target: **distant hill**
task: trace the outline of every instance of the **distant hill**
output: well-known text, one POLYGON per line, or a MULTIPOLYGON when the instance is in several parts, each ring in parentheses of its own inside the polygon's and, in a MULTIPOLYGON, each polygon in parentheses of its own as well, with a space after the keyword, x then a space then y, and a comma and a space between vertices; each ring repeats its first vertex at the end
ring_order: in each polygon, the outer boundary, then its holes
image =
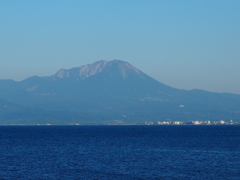
POLYGON ((240 95, 225 93, 216 93, 199 90, 182 90, 171 87, 157 81, 130 64, 120 60, 106 61, 102 60, 95 63, 69 69, 62 69, 51 76, 42 77, 34 76, 19 82, 11 80, 0 80, 0 98, 5 99, 0 101, 5 102, 7 101, 19 106, 19 117, 13 116, 9 112, 7 117, 2 115, 7 113, 0 108, 0 122, 12 122, 17 119, 21 122, 31 124, 43 123, 56 124, 60 124, 83 123, 81 124, 122 122, 125 123, 142 123, 146 121, 154 121, 171 119, 184 121, 195 120, 229 120, 240 121, 240 95))

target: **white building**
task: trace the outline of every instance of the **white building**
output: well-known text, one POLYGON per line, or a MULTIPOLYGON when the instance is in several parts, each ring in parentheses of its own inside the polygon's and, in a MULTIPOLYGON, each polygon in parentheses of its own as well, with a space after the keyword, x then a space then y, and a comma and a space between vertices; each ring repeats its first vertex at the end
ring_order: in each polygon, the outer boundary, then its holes
POLYGON ((192 121, 192 124, 198 125, 202 124, 202 121, 192 121))
POLYGON ((225 124, 225 121, 224 120, 220 120, 219 123, 221 124, 225 124))

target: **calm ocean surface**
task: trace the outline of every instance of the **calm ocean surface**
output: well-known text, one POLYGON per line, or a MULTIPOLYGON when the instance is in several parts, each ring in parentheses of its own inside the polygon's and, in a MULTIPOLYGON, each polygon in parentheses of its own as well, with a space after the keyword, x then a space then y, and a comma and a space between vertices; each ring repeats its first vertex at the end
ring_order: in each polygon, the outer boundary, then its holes
POLYGON ((240 126, 0 126, 0 180, 15 179, 65 179, 69 180, 74 179, 162 179, 176 180, 174 179, 187 179, 240 180, 240 126))

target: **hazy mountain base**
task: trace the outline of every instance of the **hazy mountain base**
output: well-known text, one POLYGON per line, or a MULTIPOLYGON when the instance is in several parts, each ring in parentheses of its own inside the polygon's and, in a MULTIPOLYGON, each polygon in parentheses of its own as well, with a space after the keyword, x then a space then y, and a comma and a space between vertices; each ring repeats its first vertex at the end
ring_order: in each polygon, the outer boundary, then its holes
POLYGON ((6 100, 0 100, 0 124, 99 124, 103 123, 128 124, 132 124, 143 123, 147 121, 164 121, 168 120, 177 121, 203 120, 218 121, 222 119, 226 121, 232 120, 240 122, 240 95, 225 93, 215 93, 199 90, 181 90, 167 86, 155 80, 124 61, 115 60, 113 61, 98 61, 93 64, 67 70, 62 69, 52 76, 46 77, 40 77, 34 76, 20 82, 16 82, 12 80, 0 80, 0 97, 6 100))
POLYGON ((83 109, 78 112, 64 111, 57 111, 30 109, 14 110, 10 112, 1 113, 0 119, 2 124, 64 124, 68 125, 69 124, 140 124, 151 121, 153 122, 162 121, 183 121, 200 120, 205 121, 209 120, 214 121, 218 121, 222 119, 227 120, 233 119, 235 121, 239 121, 239 113, 226 114, 228 112, 220 111, 215 111, 203 110, 194 112, 191 107, 185 106, 187 107, 182 108, 176 105, 173 109, 174 104, 170 104, 155 102, 140 102, 133 106, 133 103, 118 104, 118 108, 115 109, 108 106, 107 108, 101 107, 95 109, 89 110, 83 109))

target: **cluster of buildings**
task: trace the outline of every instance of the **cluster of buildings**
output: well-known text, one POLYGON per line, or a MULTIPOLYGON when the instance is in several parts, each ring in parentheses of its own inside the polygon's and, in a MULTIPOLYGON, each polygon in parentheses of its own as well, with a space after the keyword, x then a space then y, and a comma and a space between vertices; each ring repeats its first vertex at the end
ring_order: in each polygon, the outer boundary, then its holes
MULTIPOLYGON (((240 126, 240 123, 238 122, 233 122, 233 120, 228 121, 230 122, 223 121, 225 120, 222 120, 218 121, 191 121, 187 122, 181 121, 162 121, 164 122, 159 121, 158 120, 157 125, 235 125, 239 124, 240 126)), ((154 124, 153 122, 152 124, 154 124)))

